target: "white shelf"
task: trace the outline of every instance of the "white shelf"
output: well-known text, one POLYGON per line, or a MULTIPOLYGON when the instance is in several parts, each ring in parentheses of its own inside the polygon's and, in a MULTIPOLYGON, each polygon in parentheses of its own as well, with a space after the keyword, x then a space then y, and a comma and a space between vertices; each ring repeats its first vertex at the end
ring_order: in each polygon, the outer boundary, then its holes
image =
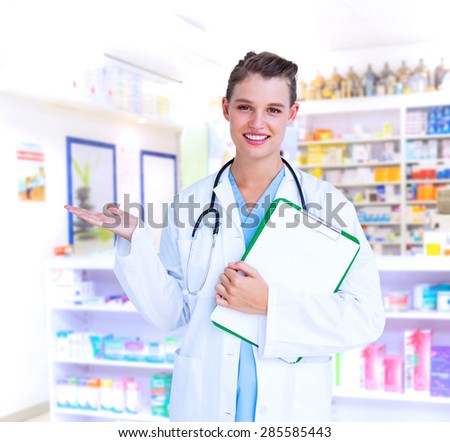
POLYGON ((354 203, 352 204, 356 207, 364 207, 375 206, 373 207, 380 206, 392 206, 401 205, 401 202, 399 201, 393 201, 391 202, 364 202, 354 203))
POLYGON ((422 140, 442 139, 450 139, 450 134, 438 134, 432 135, 425 134, 421 135, 406 135, 405 137, 407 141, 422 140))
POLYGON ((423 271, 428 272, 441 271, 450 273, 450 257, 413 256, 392 257, 386 256, 376 258, 377 266, 379 271, 388 271, 407 272, 411 271, 416 272, 423 271))
POLYGON ((350 183, 342 184, 344 183, 335 184, 335 187, 339 188, 362 187, 374 187, 382 185, 394 185, 398 186, 402 184, 400 181, 387 181, 383 182, 368 182, 354 183, 350 183))
POLYGON ((76 359, 62 358, 54 357, 53 362, 61 364, 89 365, 94 366, 103 366, 120 367, 137 368, 154 369, 169 370, 173 370, 173 363, 157 363, 147 362, 131 361, 121 360, 99 359, 90 358, 80 359, 76 359))
POLYGON ((47 260, 47 264, 48 268, 53 269, 65 269, 88 270, 92 269, 95 270, 112 270, 114 265, 114 256, 110 254, 106 255, 99 254, 98 256, 81 256, 61 257, 57 257, 51 258, 47 260))
POLYGON ((400 141, 400 136, 384 137, 374 137, 369 138, 359 138, 339 139, 321 140, 303 141, 299 142, 298 146, 321 145, 326 145, 347 144, 357 144, 376 143, 380 143, 392 141, 400 141))
POLYGON ((118 413, 99 410, 82 410, 58 407, 56 406, 54 409, 54 413, 58 415, 76 416, 85 417, 93 417, 98 418, 109 419, 122 422, 128 421, 135 422, 168 422, 169 419, 159 416, 155 416, 148 412, 143 411, 139 413, 135 414, 127 413, 118 413))
POLYGON ((405 319, 432 320, 446 320, 450 321, 450 312, 438 311, 426 311, 410 310, 403 312, 386 312, 386 318, 391 319, 405 319))
POLYGON ((389 110, 397 110, 404 107, 415 109, 432 106, 448 105, 450 101, 447 94, 440 92, 429 92, 425 93, 421 93, 365 97, 359 97, 343 99, 319 100, 300 101, 300 114, 305 115, 326 115, 358 113, 369 112, 377 112, 389 110))
POLYGON ((450 183, 450 179, 407 179, 406 182, 406 184, 448 184, 450 183))
POLYGON ((450 158, 438 158, 434 159, 420 159, 406 160, 405 163, 408 164, 414 164, 431 165, 435 165, 438 163, 444 163, 442 164, 449 163, 450 165, 450 158))
POLYGON ((408 205, 433 205, 437 204, 437 201, 435 200, 410 200, 406 201, 407 206, 408 205))
POLYGON ((350 398, 377 400, 396 401, 409 402, 430 403, 437 404, 450 405, 450 398, 444 397, 438 397, 430 396, 428 392, 424 392, 402 393, 360 389, 356 390, 348 390, 341 387, 334 387, 333 396, 335 397, 350 398))
POLYGON ((127 304, 120 305, 113 303, 109 305, 91 305, 87 304, 83 305, 78 305, 56 304, 52 305, 50 309, 57 310, 75 311, 98 312, 102 312, 106 313, 109 312, 138 313, 137 309, 129 302, 125 303, 127 304))
POLYGON ((367 221, 369 222, 361 221, 360 223, 361 225, 376 226, 396 226, 400 225, 400 222, 373 222, 367 221))
POLYGON ((378 167, 400 166, 400 162, 369 162, 365 163, 361 163, 339 164, 313 164, 299 165, 299 168, 304 170, 316 168, 327 169, 338 169, 357 168, 370 167, 368 168, 378 167))

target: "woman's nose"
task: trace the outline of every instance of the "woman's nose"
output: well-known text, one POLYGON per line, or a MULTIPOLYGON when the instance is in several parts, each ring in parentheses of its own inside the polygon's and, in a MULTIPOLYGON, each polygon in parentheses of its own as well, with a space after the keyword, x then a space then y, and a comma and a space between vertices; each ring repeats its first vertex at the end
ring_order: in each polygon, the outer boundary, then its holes
POLYGON ((254 129, 261 129, 265 127, 265 122, 263 112, 254 111, 249 122, 250 127, 254 129))

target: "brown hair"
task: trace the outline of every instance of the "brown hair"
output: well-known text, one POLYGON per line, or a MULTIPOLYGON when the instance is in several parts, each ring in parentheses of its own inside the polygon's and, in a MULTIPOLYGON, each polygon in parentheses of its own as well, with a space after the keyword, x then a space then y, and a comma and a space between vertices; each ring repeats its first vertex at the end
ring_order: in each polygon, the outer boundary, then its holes
POLYGON ((258 54, 254 52, 248 52, 244 58, 234 68, 229 77, 226 95, 227 100, 230 101, 235 85, 246 79, 250 74, 258 74, 267 79, 275 77, 281 77, 287 79, 290 92, 291 107, 296 102, 297 96, 296 92, 297 74, 298 68, 296 64, 281 57, 273 53, 267 52, 262 52, 258 54))

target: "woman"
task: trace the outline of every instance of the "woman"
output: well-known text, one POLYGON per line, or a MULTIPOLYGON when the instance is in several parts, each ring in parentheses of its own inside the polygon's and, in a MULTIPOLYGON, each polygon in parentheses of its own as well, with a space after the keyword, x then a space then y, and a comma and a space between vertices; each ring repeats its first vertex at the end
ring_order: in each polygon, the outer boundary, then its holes
MULTIPOLYGON (((170 407, 171 421, 297 421, 330 419, 332 381, 331 354, 370 343, 381 335, 385 321, 375 259, 360 227, 353 206, 331 185, 303 172, 288 170, 279 153, 287 126, 294 121, 299 107, 296 101, 297 65, 274 54, 249 52, 230 74, 226 96, 222 103, 224 117, 228 121, 236 152, 235 162, 225 168, 214 186, 215 174, 192 185, 178 196, 178 207, 169 209, 167 223, 162 234, 159 256, 154 248, 151 228, 138 225, 138 218, 131 217, 131 225, 125 227, 125 213, 113 206, 109 209, 121 225, 110 229, 119 236, 116 249, 115 272, 125 292, 145 319, 163 330, 172 330, 187 324, 184 340, 175 360, 170 407), (333 222, 360 240, 361 249, 338 293, 311 297, 297 294, 294 286, 279 293, 276 287, 269 287, 258 271, 240 260, 270 202, 276 195, 302 205, 293 173, 297 177, 307 204, 314 203, 315 214, 325 219, 327 210, 341 209, 333 222), (217 304, 251 314, 266 314, 268 332, 257 348, 214 326, 209 317, 217 304), (210 203, 212 192, 223 213, 220 229, 203 286, 202 281, 211 248, 211 229, 204 227, 197 233, 195 257, 188 264, 192 239, 192 219, 196 220, 210 203), (295 364, 285 363, 290 358, 295 360, 302 354, 302 360, 295 364)), ((68 210, 89 222, 107 228, 111 220, 105 215, 67 206, 68 210)))

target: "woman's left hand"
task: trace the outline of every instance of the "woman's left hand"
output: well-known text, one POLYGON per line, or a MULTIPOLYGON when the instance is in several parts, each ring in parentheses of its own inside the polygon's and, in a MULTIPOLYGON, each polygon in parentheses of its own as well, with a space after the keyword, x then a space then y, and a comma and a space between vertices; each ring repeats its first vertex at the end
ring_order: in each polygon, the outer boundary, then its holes
POLYGON ((231 263, 225 268, 224 273, 219 276, 220 283, 215 286, 216 292, 216 304, 237 310, 245 313, 266 315, 268 303, 268 286, 257 270, 241 260, 235 263, 231 263))

